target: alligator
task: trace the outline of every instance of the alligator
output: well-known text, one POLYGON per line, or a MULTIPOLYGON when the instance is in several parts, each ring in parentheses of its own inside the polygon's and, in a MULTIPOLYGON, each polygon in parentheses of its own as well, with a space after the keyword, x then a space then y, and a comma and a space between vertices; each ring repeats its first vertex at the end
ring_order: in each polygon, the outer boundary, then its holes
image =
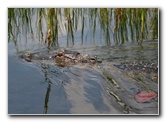
POLYGON ((46 56, 40 55, 37 53, 27 53, 20 56, 23 59, 28 62, 32 62, 34 60, 47 60, 54 59, 56 64, 56 65, 61 66, 65 66, 74 65, 80 63, 87 63, 92 64, 99 63, 103 62, 99 60, 98 61, 96 57, 91 57, 87 54, 83 55, 76 51, 74 51, 63 49, 61 49, 53 55, 49 56, 46 56))

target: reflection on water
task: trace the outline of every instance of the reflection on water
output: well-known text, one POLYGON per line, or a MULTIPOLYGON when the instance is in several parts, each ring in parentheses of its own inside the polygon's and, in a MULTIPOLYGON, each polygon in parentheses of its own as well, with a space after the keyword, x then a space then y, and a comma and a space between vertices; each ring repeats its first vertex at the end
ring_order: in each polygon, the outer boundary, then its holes
POLYGON ((47 9, 9 9, 8 32, 9 43, 8 44, 8 113, 11 114, 158 114, 158 97, 145 103, 137 103, 133 96, 138 92, 144 90, 152 90, 158 94, 158 64, 158 39, 158 32, 156 31, 158 27, 158 9, 101 9, 57 9, 49 8, 47 9), (59 48, 65 48, 69 50, 73 50, 94 57, 94 56, 103 63, 89 64, 81 64, 65 67, 56 66, 54 59, 48 58, 55 55, 59 48), (19 57, 21 55, 26 53, 34 53, 36 57, 31 62, 27 62, 19 57), (53 41, 49 44, 44 41, 53 41), (49 28, 51 32, 49 36, 49 28))
MULTIPOLYGON (((67 68, 52 67, 51 69, 47 66, 47 70, 51 72, 47 76, 50 77, 51 84, 48 83, 48 86, 47 91, 45 97, 45 112, 43 113, 49 113, 50 109, 49 96, 51 93, 50 91, 54 85, 54 84, 58 84, 61 90, 58 92, 53 94, 60 97, 57 99, 57 105, 61 104, 62 110, 70 105, 70 109, 69 113, 78 114, 86 114, 105 113, 110 113, 111 111, 116 114, 117 113, 121 113, 112 106, 111 106, 106 97, 106 93, 104 91, 100 82, 106 79, 102 78, 99 73, 90 70, 86 70, 82 69, 82 70, 73 67, 67 68), (65 99, 61 102, 61 97, 65 99), (64 103, 64 104, 61 103, 65 102, 64 103)), ((56 108, 56 104, 54 104, 55 109, 56 108)), ((58 112, 56 109, 54 113, 58 112)), ((47 81, 49 78, 46 77, 47 81)), ((67 113, 66 111, 65 114, 67 113)))
POLYGON ((26 42, 26 48, 31 48, 39 49, 34 47, 31 42, 36 43, 43 45, 48 45, 49 48, 66 46, 87 45, 96 45, 101 46, 106 45, 108 46, 114 44, 122 44, 126 42, 131 41, 135 42, 136 41, 141 44, 143 40, 151 39, 152 40, 158 38, 158 8, 81 8, 22 8, 8 8, 8 38, 9 42, 14 42, 18 50, 20 51, 26 42))
MULTIPOLYGON (((150 89, 158 93, 158 82, 151 80, 151 74, 158 74, 158 70, 154 70, 156 69, 158 64, 157 55, 157 43, 147 42, 144 43, 144 48, 141 53, 137 50, 138 46, 132 44, 121 47, 104 47, 79 48, 79 53, 88 54, 92 56, 97 56, 97 58, 102 59, 102 63, 97 64, 93 65, 83 64, 78 64, 73 66, 65 67, 60 67, 55 65, 52 60, 38 60, 31 62, 27 62, 21 59, 17 56, 13 56, 9 54, 9 113, 12 114, 70 114, 134 114, 138 113, 143 114, 158 114, 158 98, 156 98, 147 103, 137 103, 134 98, 134 96, 138 91, 146 89, 150 89), (151 70, 143 70, 144 66, 148 67, 149 64, 145 63, 149 61, 152 65, 153 62, 154 67, 151 67, 151 70), (148 52, 148 56, 143 56, 142 54, 148 52), (22 98, 14 94, 16 93, 22 95, 22 98), (131 69, 134 62, 135 68, 131 69), (18 70, 16 75, 14 68, 18 70), (122 51, 124 47, 125 47, 126 51, 122 51), (17 108, 19 109, 14 109, 13 105, 17 108), (142 60, 142 64, 138 63, 142 60), (129 62, 128 66, 125 62, 129 62), (34 106, 30 109, 29 108, 30 106, 34 106), (24 88, 25 84, 27 86, 24 88), (126 58, 124 57, 129 56, 126 58)), ((48 52, 43 50, 42 54, 53 54, 54 50, 52 52, 48 52)), ((74 50, 78 51, 76 47, 74 50)))

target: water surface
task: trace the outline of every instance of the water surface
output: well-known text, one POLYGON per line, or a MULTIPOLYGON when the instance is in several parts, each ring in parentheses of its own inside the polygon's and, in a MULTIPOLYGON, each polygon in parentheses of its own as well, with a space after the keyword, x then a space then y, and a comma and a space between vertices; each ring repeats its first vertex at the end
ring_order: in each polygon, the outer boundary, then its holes
MULTIPOLYGON (((104 24, 102 19, 103 13, 100 13, 100 16, 90 16, 90 14, 86 13, 78 15, 78 18, 73 19, 74 22, 78 21, 77 29, 72 29, 75 31, 67 31, 67 19, 64 15, 60 24, 61 28, 57 31, 58 37, 57 45, 50 47, 44 42, 48 27, 43 18, 41 20, 42 27, 36 25, 39 20, 39 9, 17 9, 15 18, 9 17, 9 27, 8 58, 8 114, 15 114, 69 114, 94 115, 105 114, 109 115, 136 114, 153 114, 157 115, 159 113, 158 96, 150 101, 143 103, 138 103, 134 98, 135 94, 144 90, 151 90, 159 94, 158 67, 158 39, 147 38, 140 40, 132 37, 132 35, 137 36, 137 33, 142 33, 139 29, 130 30, 132 29, 129 25, 131 18, 128 18, 127 26, 127 38, 123 38, 123 33, 119 32, 115 33, 114 30, 115 21, 116 17, 112 16, 117 11, 122 9, 109 9, 111 16, 109 24, 104 24), (20 55, 27 53, 35 53, 40 56, 47 57, 54 55, 59 49, 65 49, 77 51, 84 55, 87 54, 91 57, 95 57, 103 63, 90 64, 82 63, 70 66, 62 67, 56 65, 54 59, 38 60, 32 60, 32 62, 28 62, 20 58, 20 55), (20 17, 25 12, 25 20, 28 21, 24 23, 24 16, 20 17)), ((152 8, 152 10, 147 17, 147 31, 151 34, 152 30, 148 29, 151 24, 149 22, 155 14, 152 8)), ((144 11, 144 9, 139 9, 138 13, 144 11)), ((132 27, 136 27, 134 24, 141 24, 135 22, 132 27)), ((76 25, 70 25, 76 28, 76 25)), ((157 22, 155 18, 153 22, 157 22)), ((131 9, 126 9, 127 11, 131 9)))

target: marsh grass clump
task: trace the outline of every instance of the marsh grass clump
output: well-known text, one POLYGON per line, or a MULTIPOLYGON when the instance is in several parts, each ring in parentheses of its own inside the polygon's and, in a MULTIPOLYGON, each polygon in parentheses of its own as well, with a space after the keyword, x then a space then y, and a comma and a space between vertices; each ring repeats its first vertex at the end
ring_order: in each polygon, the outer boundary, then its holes
POLYGON ((106 45, 110 45, 112 40, 117 44, 122 44, 128 41, 136 41, 140 43, 144 40, 150 40, 158 38, 158 8, 8 8, 8 39, 9 41, 13 40, 16 45, 20 41, 19 38, 20 34, 29 35, 29 33, 33 35, 34 40, 37 40, 42 43, 47 45, 49 47, 54 47, 59 46, 59 37, 66 34, 67 46, 75 44, 77 40, 75 40, 75 32, 80 31, 80 35, 81 43, 83 44, 87 37, 90 32, 92 39, 87 41, 93 41, 94 44, 97 34, 97 28, 103 37, 103 40, 106 45), (88 33, 87 32, 88 29, 88 33))

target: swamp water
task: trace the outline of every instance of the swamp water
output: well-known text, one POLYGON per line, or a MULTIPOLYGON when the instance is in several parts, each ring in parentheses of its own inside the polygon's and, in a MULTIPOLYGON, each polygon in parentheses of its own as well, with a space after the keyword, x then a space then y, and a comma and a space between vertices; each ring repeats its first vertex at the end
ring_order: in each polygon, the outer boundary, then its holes
MULTIPOLYGON (((78 51, 84 54, 88 54, 92 56, 97 56, 103 62, 96 64, 91 65, 89 64, 79 64, 72 66, 62 67, 56 66, 54 60, 37 60, 33 62, 27 62, 19 58, 19 56, 14 54, 8 54, 9 66, 9 114, 41 114, 45 113, 50 114, 128 114, 126 113, 135 114, 139 113, 142 114, 158 114, 158 97, 146 103, 137 103, 134 98, 134 96, 139 90, 150 89, 158 93, 158 80, 153 80, 153 77, 157 77, 158 73, 158 60, 157 56, 158 47, 156 41, 151 42, 145 41, 144 48, 140 51, 137 46, 133 44, 131 45, 115 47, 96 47, 73 49, 72 50, 78 51), (125 50, 124 52, 123 47, 125 50)), ((47 49, 43 49, 42 54, 48 54, 47 49)), ((52 52, 48 53, 51 54, 52 52)))
MULTIPOLYGON (((100 39, 99 29, 97 29, 95 38, 96 42, 89 43, 87 40, 82 43, 80 31, 74 33, 75 43, 70 47, 65 40, 66 36, 59 36, 59 46, 47 49, 45 45, 32 40, 34 40, 31 35, 27 37, 23 34, 18 35, 18 40, 22 40, 22 41, 16 43, 12 41, 8 43, 8 113, 11 114, 80 114, 88 115, 99 114, 108 114, 112 115, 117 114, 158 114, 159 112, 158 96, 150 101, 142 103, 137 102, 134 97, 140 91, 147 90, 151 90, 158 94, 159 93, 158 68, 158 40, 143 40, 141 45, 133 41, 126 42, 120 45, 104 43, 104 40, 100 39), (60 48, 76 51, 82 54, 87 54, 92 57, 97 57, 97 59, 102 61, 102 63, 91 64, 79 63, 75 65, 62 67, 56 65, 54 59, 32 60, 32 62, 28 62, 20 58, 19 56, 28 52, 43 56, 53 56, 60 48), (26 38, 25 41, 21 39, 26 38)), ((92 35, 90 34, 85 37, 88 41, 92 35)), ((86 34, 90 32, 85 29, 86 34)))

